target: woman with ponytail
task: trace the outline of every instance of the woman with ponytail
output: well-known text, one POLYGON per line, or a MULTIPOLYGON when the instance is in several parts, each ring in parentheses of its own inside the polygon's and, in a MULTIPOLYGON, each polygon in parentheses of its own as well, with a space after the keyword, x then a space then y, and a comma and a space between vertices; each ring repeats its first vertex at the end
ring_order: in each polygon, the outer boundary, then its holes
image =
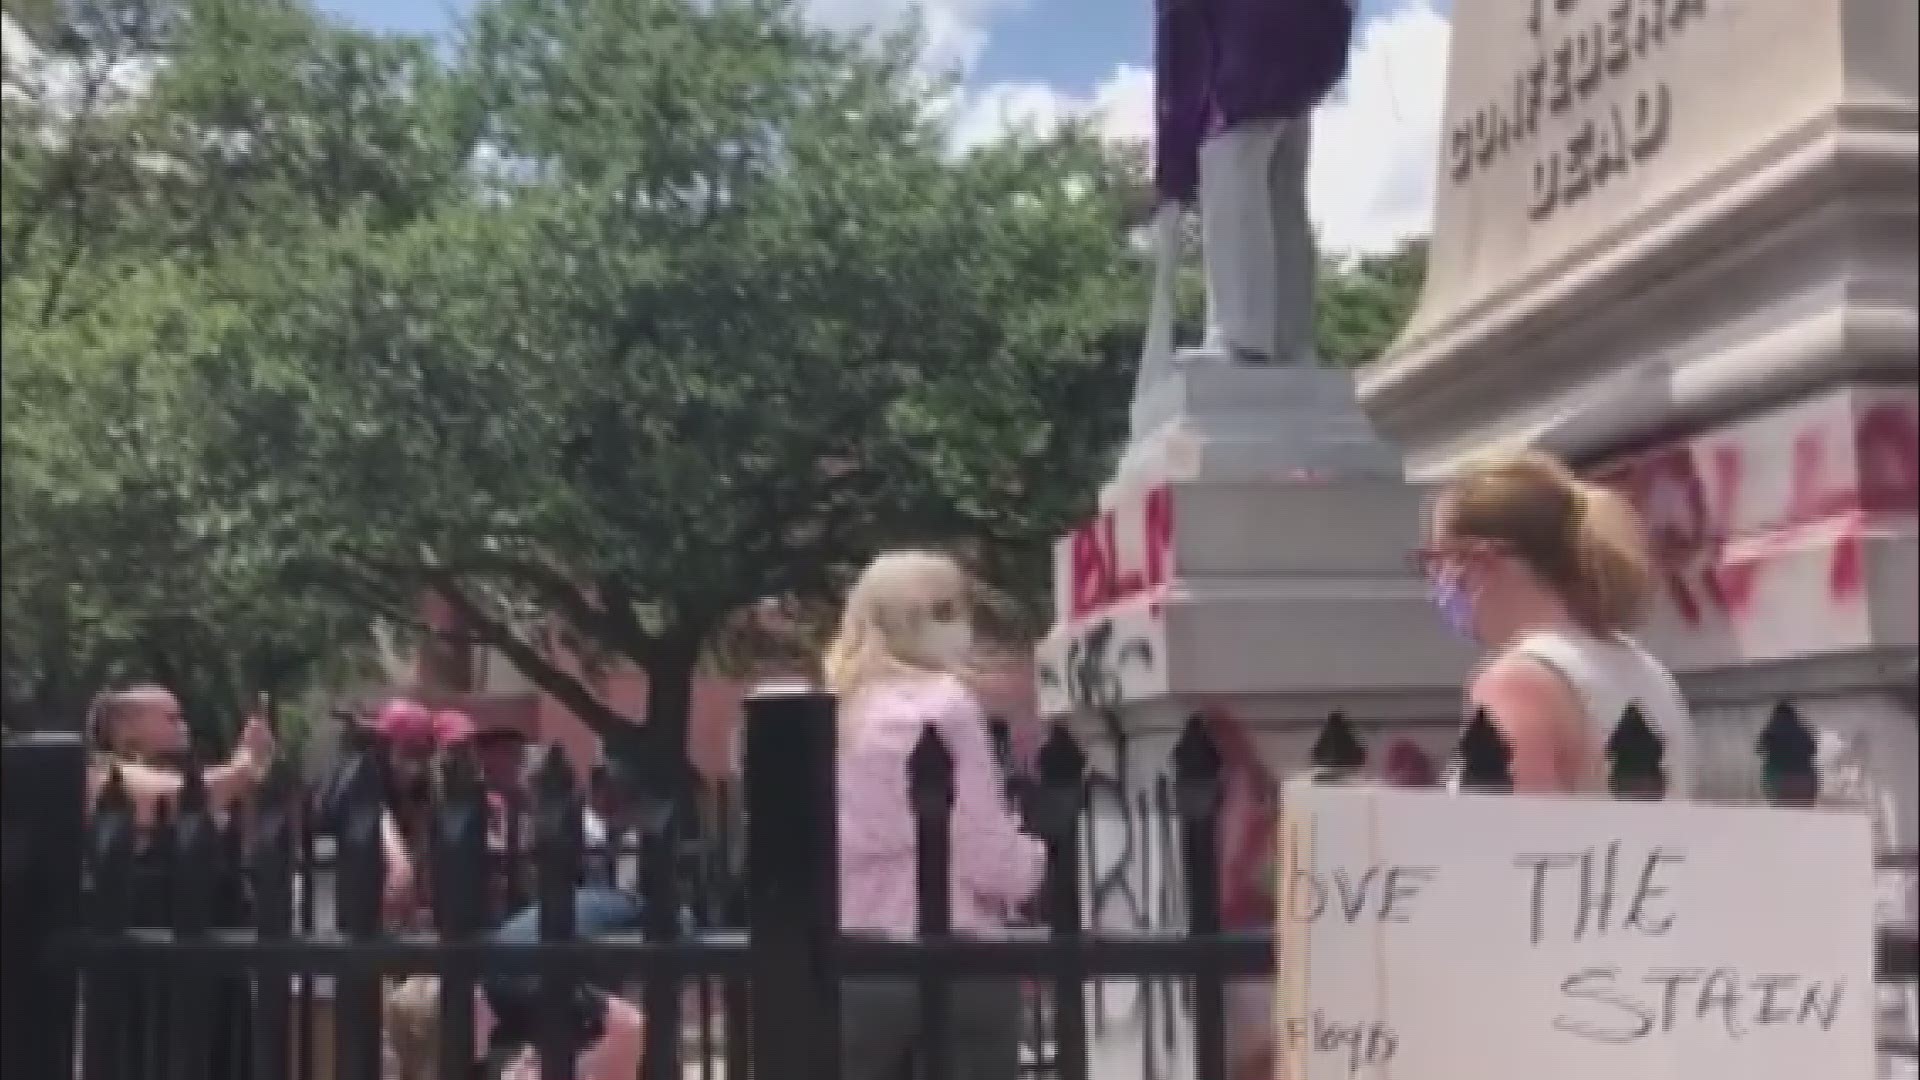
POLYGON ((1528 453, 1470 466, 1445 486, 1432 507, 1428 543, 1417 555, 1437 607, 1451 627, 1488 650, 1468 689, 1468 709, 1483 709, 1504 733, 1513 752, 1512 771, 1516 791, 1605 795, 1607 788, 1606 740, 1628 705, 1637 705, 1664 743, 1669 794, 1688 798, 1694 787, 1694 726, 1687 706, 1670 673, 1630 636, 1643 618, 1655 589, 1651 559, 1636 513, 1616 492, 1583 481, 1548 455, 1528 453))

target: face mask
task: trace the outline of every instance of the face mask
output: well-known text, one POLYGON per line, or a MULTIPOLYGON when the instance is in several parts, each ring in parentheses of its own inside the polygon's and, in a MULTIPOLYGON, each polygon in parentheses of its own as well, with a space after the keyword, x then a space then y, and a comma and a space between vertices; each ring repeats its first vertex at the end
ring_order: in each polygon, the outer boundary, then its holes
POLYGON ((923 646, 929 658, 952 667, 960 667, 970 658, 973 646, 971 626, 964 620, 929 621, 924 632, 923 646))
POLYGON ((1470 639, 1475 637, 1475 613, 1474 596, 1465 586, 1462 571, 1456 567, 1436 573, 1429 581, 1429 595, 1432 602, 1450 628, 1458 635, 1470 639))

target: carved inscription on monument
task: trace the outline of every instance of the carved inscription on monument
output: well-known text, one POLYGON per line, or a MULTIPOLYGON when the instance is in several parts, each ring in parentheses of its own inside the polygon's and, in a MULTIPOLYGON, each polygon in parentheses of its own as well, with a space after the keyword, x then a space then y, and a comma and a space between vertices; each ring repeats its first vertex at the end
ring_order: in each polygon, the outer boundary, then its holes
POLYGON ((1523 10, 1536 54, 1511 79, 1511 90, 1456 121, 1448 134, 1449 173, 1454 183, 1463 184, 1511 156, 1531 155, 1530 217, 1543 220, 1562 207, 1578 203, 1636 168, 1666 145, 1671 125, 1672 93, 1653 65, 1672 40, 1694 28, 1706 15, 1707 0, 1516 0, 1515 8, 1523 10))

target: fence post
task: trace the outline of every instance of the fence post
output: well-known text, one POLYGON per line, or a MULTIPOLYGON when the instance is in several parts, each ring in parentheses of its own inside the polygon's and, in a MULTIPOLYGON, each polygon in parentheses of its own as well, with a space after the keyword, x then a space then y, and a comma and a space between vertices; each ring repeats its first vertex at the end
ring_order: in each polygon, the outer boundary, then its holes
MULTIPOLYGON (((683 797, 687 783, 683 762, 675 760, 654 771, 639 793, 640 876, 643 929, 648 941, 671 942, 682 937, 682 901, 679 886, 683 797)), ((651 976, 644 981, 642 995, 646 1025, 645 1080, 678 1080, 682 1075, 683 1024, 682 1007, 683 980, 651 976)), ((700 984, 703 996, 706 984, 703 979, 700 984)))
MULTIPOLYGON (((137 841, 132 803, 117 767, 109 774, 96 799, 89 828, 88 859, 93 882, 89 916, 92 931, 101 938, 122 934, 131 924, 134 910, 134 864, 137 841)), ((84 994, 86 1014, 84 1025, 83 1075, 88 1078, 120 1078, 132 1073, 134 1057, 141 1049, 137 1039, 136 1011, 140 1006, 139 982, 127 972, 119 971, 87 976, 84 994)))
MULTIPOLYGON (((533 782, 535 804, 534 837, 537 872, 539 940, 543 943, 573 941, 577 936, 575 894, 583 867, 583 801, 562 747, 551 746, 533 782)), ((575 1080, 577 1056, 581 1046, 579 979, 548 973, 541 978, 541 1006, 536 1035, 541 1077, 551 1080, 575 1080)))
MULTIPOLYGON (((434 918, 442 942, 461 943, 476 941, 484 932, 488 922, 490 853, 488 849, 489 808, 477 765, 469 751, 450 756, 440 767, 441 793, 434 810, 431 848, 434 918)), ((456 1080, 474 1075, 471 1063, 476 1043, 474 1004, 477 972, 463 965, 442 970, 439 1025, 439 1063, 442 1080, 456 1080)))
MULTIPOLYGON (((378 748, 367 748, 354 760, 343 790, 344 811, 336 839, 335 876, 336 926, 343 937, 352 942, 370 942, 380 937, 387 865, 381 828, 386 812, 384 768, 378 748)), ((355 974, 341 976, 334 981, 334 1060, 339 1080, 379 1080, 382 1074, 382 986, 379 976, 355 974)))
POLYGON ((757 691, 747 702, 746 778, 749 912, 751 935, 750 1027, 756 1080, 836 1080, 840 1072, 840 977, 835 955, 839 929, 836 708, 832 696, 793 687, 757 691))
POLYGON ((9 736, 0 754, 0 875, 4 875, 4 908, 0 908, 0 936, 7 961, 0 965, 0 1073, 8 1077, 63 1077, 73 1075, 77 980, 72 968, 48 956, 49 945, 79 924, 86 802, 86 752, 80 732, 42 732, 9 736))
MULTIPOLYGON (((246 858, 252 885, 254 923, 261 943, 283 942, 291 939, 293 933, 296 813, 300 790, 289 765, 281 761, 272 767, 258 793, 246 858)), ((252 1077, 282 1076, 293 1064, 290 1031, 294 1006, 289 975, 270 971, 257 975, 255 1013, 252 1026, 252 1077)))
MULTIPOLYGON (((1221 779, 1223 760, 1203 718, 1197 716, 1191 719, 1173 749, 1176 806, 1181 823, 1183 867, 1190 935, 1200 938, 1217 938, 1222 929, 1221 890, 1219 854, 1219 814, 1222 801, 1221 779)), ((1195 977, 1194 1035, 1196 1080, 1227 1080, 1224 979, 1211 970, 1195 977)), ((1325 764, 1336 768, 1357 770, 1365 761, 1365 753, 1340 714, 1335 713, 1319 741, 1325 743, 1337 720, 1344 731, 1344 743, 1335 735, 1336 753, 1325 764)), ((1322 764, 1316 743, 1316 764, 1322 764)))
MULTIPOLYGON (((170 926, 177 940, 186 941, 204 937, 212 926, 224 844, 209 803, 209 793, 197 763, 189 763, 164 840, 167 844, 169 881, 168 897, 170 926)), ((213 1035, 219 1002, 215 991, 218 984, 196 965, 174 964, 166 975, 171 1006, 166 1010, 170 1076, 175 1080, 206 1080, 213 1067, 213 1035)))
MULTIPOLYGON (((1065 723, 1055 723, 1038 756, 1040 783, 1035 793, 1033 822, 1045 843, 1044 900, 1048 925, 1054 939, 1064 944, 1078 944, 1083 936, 1080 841, 1081 816, 1086 804, 1086 757, 1065 723)), ((1059 975, 1054 984, 1054 1038, 1060 1080, 1088 1080, 1088 1043, 1085 975, 1074 969, 1059 975)))
MULTIPOLYGON (((952 846, 951 841, 952 810, 955 797, 954 760, 935 725, 927 724, 907 761, 909 799, 916 824, 916 876, 917 932, 922 940, 942 939, 951 935, 952 846)), ((921 1046, 924 1080, 945 1080, 952 1076, 951 983, 938 975, 923 975, 920 980, 921 1046)))

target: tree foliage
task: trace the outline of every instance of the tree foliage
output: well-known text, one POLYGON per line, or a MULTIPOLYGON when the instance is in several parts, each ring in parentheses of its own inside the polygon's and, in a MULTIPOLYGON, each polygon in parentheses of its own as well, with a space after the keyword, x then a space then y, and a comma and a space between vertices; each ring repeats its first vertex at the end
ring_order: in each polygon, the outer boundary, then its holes
POLYGON ((195 382, 195 358, 246 331, 254 314, 230 286, 274 270, 287 247, 331 230, 335 218, 392 212, 459 173, 459 154, 430 152, 445 125, 424 123, 432 86, 404 82, 426 51, 415 43, 336 30, 296 5, 241 0, 47 5, 30 13, 41 33, 8 63, 0 233, 4 233, 5 401, 5 685, 8 716, 71 723, 103 682, 157 677, 178 689, 204 730, 229 726, 258 690, 291 691, 354 668, 369 619, 337 599, 289 586, 281 557, 212 484, 231 450, 206 422, 222 389, 195 382))
MULTIPOLYGON (((660 763, 681 760, 692 679, 772 602, 803 619, 828 610, 852 570, 879 549, 911 543, 957 548, 1012 598, 1010 623, 1031 626, 1045 602, 1051 541, 1086 510, 1122 437, 1147 284, 1133 235, 1148 199, 1140 155, 1076 129, 955 153, 906 36, 845 36, 810 27, 789 0, 485 0, 450 49, 333 26, 300 0, 98 0, 35 12, 63 77, 9 96, 5 142, 6 656, 8 699, 58 711, 105 676, 138 672, 183 682, 219 670, 200 696, 237 703, 243 686, 310 683, 363 641, 370 618, 409 623, 424 591, 442 594, 476 636, 605 735, 631 732, 594 692, 591 661, 622 660, 649 673, 647 743, 660 763)), ((1386 346, 1417 289, 1416 254, 1330 269, 1319 338, 1329 360, 1352 364, 1386 346)))
POLYGON ((1323 362, 1342 367, 1354 367, 1380 357, 1400 335, 1414 311, 1425 280, 1427 249, 1426 240, 1409 241, 1392 252, 1323 263, 1317 296, 1316 333, 1318 349, 1323 362))

